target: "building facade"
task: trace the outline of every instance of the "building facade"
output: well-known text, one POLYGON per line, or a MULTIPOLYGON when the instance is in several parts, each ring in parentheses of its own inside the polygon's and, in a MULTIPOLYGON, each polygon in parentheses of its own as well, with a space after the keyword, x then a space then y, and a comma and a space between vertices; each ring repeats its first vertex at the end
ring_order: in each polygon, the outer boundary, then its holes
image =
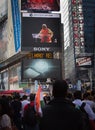
MULTIPOLYGON (((50 12, 49 11, 49 15, 45 10, 44 14, 42 9, 40 13, 35 15, 35 10, 34 6, 30 7, 27 11, 26 8, 27 1, 25 4, 23 1, 19 0, 4 0, 5 4, 1 3, 5 5, 0 7, 0 9, 4 8, 3 12, 6 12, 5 22, 3 29, 2 29, 1 22, 0 20, 0 25, 1 29, 0 30, 2 35, 1 36, 4 36, 3 47, 1 41, 2 41, 2 37, 1 37, 0 42, 0 76, 1 90, 4 89, 23 89, 19 87, 19 83, 21 83, 21 72, 22 62, 23 58, 27 59, 31 58, 29 59, 37 58, 36 56, 38 56, 38 58, 48 58, 54 59, 54 63, 52 62, 53 65, 58 62, 58 69, 61 68, 60 70, 62 74, 62 79, 66 79, 69 83, 74 85, 80 82, 84 85, 84 84, 89 83, 92 89, 93 86, 94 88, 95 78, 95 24, 95 1, 93 0, 60 0, 60 12, 59 9, 56 5, 59 2, 55 3, 56 11, 58 12, 54 14, 50 12), (37 34, 37 32, 36 32, 39 27, 37 21, 39 20, 39 23, 43 21, 46 22, 45 20, 49 16, 50 18, 46 21, 49 21, 49 24, 51 28, 55 28, 59 29, 59 26, 61 27, 61 38, 59 35, 58 31, 54 30, 56 36, 53 40, 58 42, 58 44, 54 43, 56 45, 52 45, 52 44, 47 46, 43 45, 39 46, 41 44, 34 42, 38 46, 33 46, 31 48, 30 44, 34 41, 27 43, 27 42, 24 45, 25 40, 23 40, 22 39, 24 39, 25 35, 21 38, 21 29, 21 16, 23 21, 23 35, 25 32, 26 28, 24 28, 27 25, 29 29, 30 29, 30 26, 28 26, 32 21, 32 20, 36 19, 34 23, 33 22, 34 28, 30 30, 32 30, 36 30, 33 32, 29 32, 31 33, 30 38, 31 40, 32 35, 37 34), (23 43, 22 44, 26 50, 23 51, 21 46, 21 39, 23 43), (6 37, 6 32, 4 31, 2 34, 2 30, 5 30, 6 27, 7 29, 8 34, 6 37), (61 22, 60 24, 59 14, 61 14, 61 22), (33 8, 34 13, 29 13, 31 12, 31 8, 33 8), (42 16, 38 19, 33 17, 38 17, 39 15, 42 16), (60 61, 63 63, 60 67, 59 65, 60 61), (56 26, 57 24, 59 25, 55 27, 53 23, 54 21, 56 26), (26 24, 25 20, 29 22, 29 24, 26 24), (31 49, 28 51, 27 49, 27 45, 28 45, 28 49, 31 49), (57 17, 59 21, 56 22, 57 17), (58 49, 61 48, 62 52, 58 49), (55 60, 61 60, 56 62, 55 61, 55 60), (54 51, 56 47, 57 51, 54 51), (4 38, 7 37, 7 40, 4 38), (16 5, 15 7, 14 9, 14 5, 16 5), (40 19, 41 17, 44 19, 40 19), (35 29, 35 25, 37 26, 35 29), (34 50, 35 48, 35 52, 33 52, 34 50), (6 84, 5 86, 4 88, 4 84, 6 84), (32 54, 31 51, 32 48, 32 54), (47 16, 45 15, 48 14, 47 16), (53 18, 53 22, 52 21, 53 18)), ((31 81, 31 78, 28 78, 28 80, 24 80, 24 84, 20 84, 20 86, 24 86, 28 87, 26 83, 31 81)), ((37 3, 37 9, 39 6, 40 8, 44 7, 44 6, 40 4, 40 7, 37 3)), ((50 3, 49 6, 52 4, 54 3, 50 3)), ((28 36, 26 40, 28 41, 28 36)), ((0 14, 1 17, 3 15, 1 14, 0 14)), ((26 35, 27 37, 28 33, 26 35)), ((32 72, 34 72, 33 69, 32 72)), ((56 1, 51 1, 54 2, 56 1)), ((54 12, 54 7, 53 10, 54 12)), ((37 38, 36 41, 38 40, 37 38)))
POLYGON ((93 0, 90 1, 86 0, 64 0, 64 2, 60 5, 62 5, 61 9, 62 13, 62 17, 64 25, 64 58, 65 74, 65 78, 69 80, 70 82, 75 83, 73 82, 77 83, 80 80, 82 84, 85 84, 89 82, 91 89, 94 87, 93 82, 95 78, 95 59, 93 62, 93 56, 95 57, 95 18, 95 1, 93 0), (69 24, 67 21, 68 18, 69 24), (67 47, 65 47, 66 46, 67 44, 67 47), (67 30, 68 28, 68 32, 67 30), (68 41, 68 44, 67 43, 68 41))
MULTIPOLYGON (((60 28, 61 24, 60 17, 60 13, 54 13, 50 11, 59 11, 59 2, 56 0, 49 1, 44 4, 44 2, 38 1, 36 3, 36 8, 34 5, 31 1, 26 0, 26 2, 22 0, 8 0, 10 1, 5 0, 5 3, 7 3, 7 9, 8 7, 7 14, 7 28, 8 32, 7 37, 6 52, 6 56, 0 63, 0 90, 5 90, 12 89, 10 90, 21 89, 28 90, 33 88, 38 85, 38 80, 36 83, 36 78, 41 82, 46 82, 47 79, 51 79, 49 81, 52 79, 59 78, 61 79, 62 77, 60 52, 61 48, 60 28), (53 32, 53 34, 52 43, 41 43, 39 37, 37 37, 39 32, 40 32, 42 24, 47 24, 49 27, 53 32)), ((3 58, 3 54, 2 52, 2 56, 3 58)))

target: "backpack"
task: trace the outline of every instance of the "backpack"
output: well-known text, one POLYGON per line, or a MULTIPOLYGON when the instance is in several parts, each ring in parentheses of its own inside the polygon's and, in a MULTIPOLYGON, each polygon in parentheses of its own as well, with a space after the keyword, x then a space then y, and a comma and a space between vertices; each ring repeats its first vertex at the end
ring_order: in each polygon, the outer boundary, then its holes
POLYGON ((27 109, 24 110, 24 123, 32 127, 34 127, 37 123, 37 116, 34 106, 31 106, 29 103, 27 109))
POLYGON ((79 110, 80 110, 83 122, 83 130, 91 130, 90 121, 87 113, 84 108, 86 104, 84 101, 80 107, 79 106, 79 110))

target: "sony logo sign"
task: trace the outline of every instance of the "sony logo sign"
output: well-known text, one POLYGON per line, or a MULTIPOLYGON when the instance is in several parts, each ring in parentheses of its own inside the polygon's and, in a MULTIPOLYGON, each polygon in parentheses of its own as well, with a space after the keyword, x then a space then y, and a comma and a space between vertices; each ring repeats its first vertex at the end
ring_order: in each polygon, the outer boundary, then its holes
POLYGON ((48 47, 34 47, 33 50, 36 51, 50 51, 50 48, 48 47))

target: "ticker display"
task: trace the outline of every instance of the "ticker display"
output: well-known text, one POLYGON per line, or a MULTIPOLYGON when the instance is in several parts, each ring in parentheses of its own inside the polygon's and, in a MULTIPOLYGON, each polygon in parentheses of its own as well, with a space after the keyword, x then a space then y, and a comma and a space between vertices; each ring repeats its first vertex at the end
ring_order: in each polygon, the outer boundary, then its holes
POLYGON ((28 54, 27 53, 27 58, 39 59, 37 58, 42 59, 46 59, 44 58, 49 59, 53 59, 53 53, 51 52, 32 52, 28 54))

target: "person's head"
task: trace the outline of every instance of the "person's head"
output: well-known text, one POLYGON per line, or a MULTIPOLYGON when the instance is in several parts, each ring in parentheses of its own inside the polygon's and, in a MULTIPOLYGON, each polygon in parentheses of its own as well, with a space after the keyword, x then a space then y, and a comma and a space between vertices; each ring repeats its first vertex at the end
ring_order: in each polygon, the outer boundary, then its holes
POLYGON ((55 98, 58 97, 64 97, 65 98, 67 94, 68 86, 67 82, 64 80, 56 80, 53 84, 53 88, 52 93, 55 98))
POLYGON ((19 93, 15 93, 14 96, 15 101, 16 100, 20 100, 20 94, 19 93))
POLYGON ((72 101, 73 99, 73 94, 70 92, 68 92, 67 95, 67 99, 72 101))
POLYGON ((30 101, 34 101, 35 99, 35 95, 36 94, 32 93, 30 95, 30 101))
POLYGON ((74 92, 74 99, 82 99, 82 95, 81 91, 77 90, 74 92))
POLYGON ((23 95, 22 98, 22 100, 27 100, 27 95, 23 95))
POLYGON ((10 112, 10 108, 9 103, 7 99, 1 98, 0 101, 0 116, 2 116, 4 114, 8 114, 9 116, 10 112))
POLYGON ((42 24, 42 28, 45 29, 47 28, 47 25, 46 24, 42 24))

